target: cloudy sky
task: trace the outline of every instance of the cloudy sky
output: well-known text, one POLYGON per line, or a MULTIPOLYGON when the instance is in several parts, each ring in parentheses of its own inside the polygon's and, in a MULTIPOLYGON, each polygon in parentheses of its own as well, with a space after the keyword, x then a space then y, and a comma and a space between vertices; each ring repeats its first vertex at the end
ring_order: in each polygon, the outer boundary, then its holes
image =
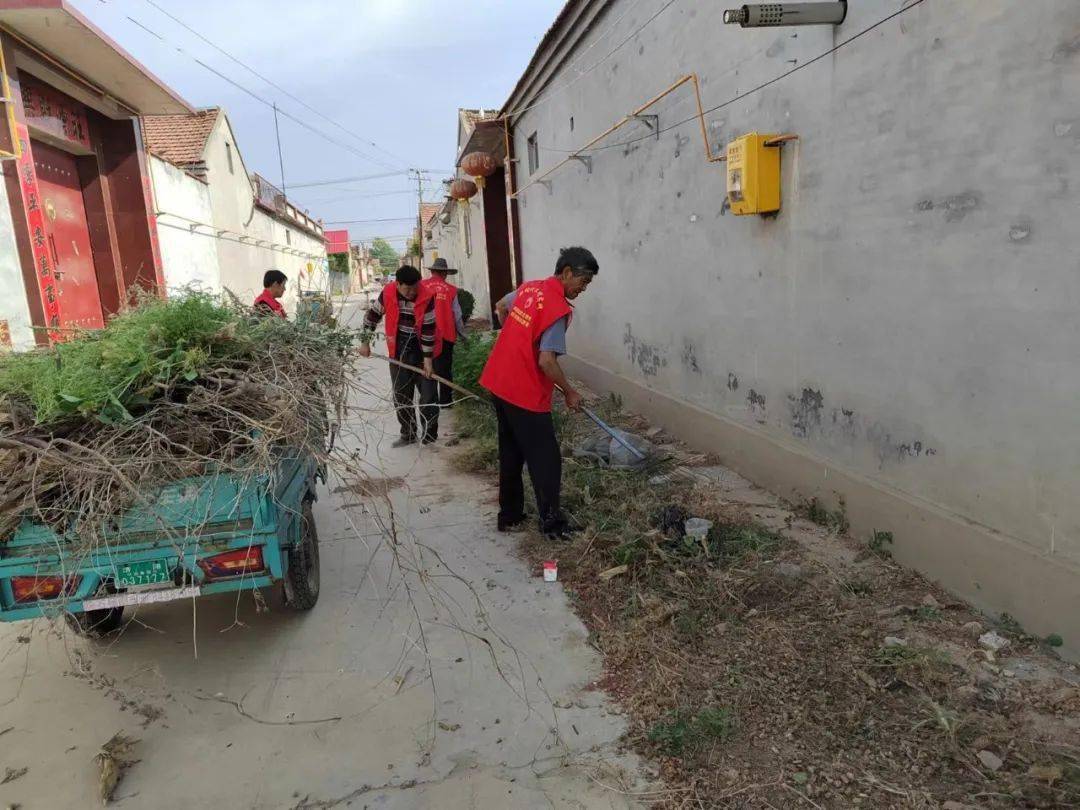
MULTIPOLYGON (((76 7, 194 106, 222 106, 228 111, 247 167, 276 183, 280 180, 272 110, 246 93, 245 89, 297 117, 349 148, 333 144, 287 119, 280 120, 286 184, 369 175, 409 166, 438 170, 431 178, 436 182, 452 170, 458 107, 500 107, 564 0, 306 0, 302 3, 273 0, 74 0, 76 7), (201 36, 281 88, 276 89, 206 42, 201 36), (196 59, 227 76, 217 76, 196 59)), ((382 219, 416 216, 415 181, 399 176, 358 183, 290 191, 288 196, 325 221, 382 219)), ((412 223, 403 221, 347 225, 353 239, 406 235, 412 223)))

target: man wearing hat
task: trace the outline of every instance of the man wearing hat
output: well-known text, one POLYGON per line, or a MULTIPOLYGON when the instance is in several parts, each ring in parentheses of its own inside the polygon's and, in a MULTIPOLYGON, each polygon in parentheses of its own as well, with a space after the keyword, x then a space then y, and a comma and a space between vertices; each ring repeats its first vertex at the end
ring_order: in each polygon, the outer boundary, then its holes
MULTIPOLYGON (((452 382, 453 351, 456 340, 466 333, 458 297, 458 288, 447 282, 447 277, 458 273, 457 269, 449 267, 445 259, 437 257, 428 268, 430 277, 422 281, 418 304, 418 319, 422 319, 428 307, 433 308, 435 316, 434 374, 452 382)), ((442 407, 450 407, 453 399, 453 389, 439 383, 437 403, 442 407)))

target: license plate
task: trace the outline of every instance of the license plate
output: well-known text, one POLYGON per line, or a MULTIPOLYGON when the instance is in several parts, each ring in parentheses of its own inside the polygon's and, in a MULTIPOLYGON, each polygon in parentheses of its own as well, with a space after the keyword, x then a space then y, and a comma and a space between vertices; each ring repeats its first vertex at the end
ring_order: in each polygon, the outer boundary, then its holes
POLYGON ((128 588, 168 583, 172 583, 172 567, 169 560, 165 559, 130 563, 118 566, 116 570, 115 584, 117 588, 128 588))
POLYGON ((136 605, 159 603, 197 597, 201 594, 201 589, 198 585, 177 589, 157 590, 133 592, 84 601, 83 606, 84 611, 115 608, 136 605))

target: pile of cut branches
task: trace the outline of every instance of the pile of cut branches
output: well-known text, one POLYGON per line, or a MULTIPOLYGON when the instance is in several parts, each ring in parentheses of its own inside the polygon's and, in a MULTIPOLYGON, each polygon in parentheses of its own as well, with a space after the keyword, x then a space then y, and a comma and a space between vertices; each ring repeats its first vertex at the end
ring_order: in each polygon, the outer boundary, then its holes
POLYGON ((96 544, 107 521, 165 484, 210 471, 247 478, 269 472, 282 445, 325 459, 328 416, 342 407, 350 361, 348 332, 323 324, 254 317, 249 309, 204 294, 192 293, 169 300, 149 298, 110 321, 106 328, 42 350, 0 357, 0 479, 6 483, 0 498, 0 544, 25 520, 40 523, 84 547, 96 544))

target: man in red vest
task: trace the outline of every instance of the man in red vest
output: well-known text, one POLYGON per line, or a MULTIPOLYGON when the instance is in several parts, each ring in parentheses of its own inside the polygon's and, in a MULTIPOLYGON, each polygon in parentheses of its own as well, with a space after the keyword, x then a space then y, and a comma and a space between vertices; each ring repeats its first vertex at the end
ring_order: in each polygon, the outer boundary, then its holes
MULTIPOLYGON (((457 269, 449 268, 445 259, 438 257, 428 269, 432 276, 422 281, 419 307, 426 309, 429 304, 434 308, 436 323, 436 333, 433 365, 435 374, 452 383, 453 350, 457 339, 465 334, 462 312, 458 299, 458 288, 447 282, 448 275, 457 274, 457 269)), ((447 409, 452 406, 453 392, 449 386, 438 384, 438 405, 447 409)))
POLYGON ((558 384, 570 410, 581 410, 581 396, 568 382, 557 358, 566 352, 565 335, 573 312, 570 302, 583 292, 600 270, 593 253, 579 246, 562 249, 553 276, 526 282, 496 304, 502 327, 479 381, 492 394, 497 417, 500 465, 498 530, 507 532, 525 520, 522 469, 527 464, 536 497, 541 531, 551 539, 565 539, 573 530, 560 508, 561 454, 551 415, 552 392, 558 384))
POLYGON ((417 316, 421 279, 419 270, 406 264, 398 269, 394 281, 386 285, 366 313, 361 338, 360 355, 370 357, 370 341, 380 321, 385 315, 385 328, 389 357, 411 366, 423 368, 423 374, 392 364, 390 370, 395 408, 401 432, 393 447, 400 447, 413 444, 419 439, 426 445, 437 440, 439 408, 436 402, 437 393, 435 383, 431 379, 435 341, 435 311, 429 306, 417 316), (416 419, 414 395, 418 388, 420 401, 420 425, 416 419))
POLYGON ((265 272, 263 283, 264 287, 263 292, 254 300, 253 307, 259 314, 283 318, 287 317, 285 309, 279 300, 284 296, 288 276, 274 268, 265 272))

